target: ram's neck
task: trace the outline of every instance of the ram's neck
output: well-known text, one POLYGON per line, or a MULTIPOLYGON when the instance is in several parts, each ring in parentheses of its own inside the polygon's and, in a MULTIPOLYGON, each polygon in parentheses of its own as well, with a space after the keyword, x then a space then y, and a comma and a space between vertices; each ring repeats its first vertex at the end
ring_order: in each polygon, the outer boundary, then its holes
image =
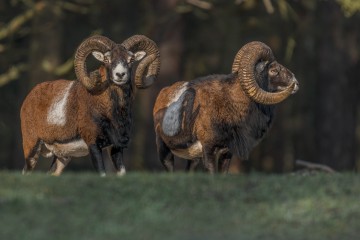
POLYGON ((229 86, 229 92, 227 97, 231 99, 232 104, 234 108, 233 110, 236 114, 238 118, 240 116, 238 115, 244 116, 249 113, 249 108, 252 102, 252 101, 243 90, 237 75, 233 74, 233 76, 229 86))
POLYGON ((128 85, 119 87, 120 86, 112 85, 109 88, 109 96, 111 100, 112 112, 113 119, 115 122, 124 121, 126 117, 130 115, 131 113, 131 107, 133 100, 134 96, 133 92, 132 87, 128 85))

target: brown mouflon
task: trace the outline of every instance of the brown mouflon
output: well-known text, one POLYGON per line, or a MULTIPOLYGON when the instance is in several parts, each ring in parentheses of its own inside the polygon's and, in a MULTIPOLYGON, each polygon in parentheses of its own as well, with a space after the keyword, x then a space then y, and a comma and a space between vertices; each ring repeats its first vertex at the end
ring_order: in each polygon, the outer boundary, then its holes
POLYGON ((72 157, 80 157, 90 154, 94 166, 101 175, 105 175, 105 169, 102 157, 102 148, 111 147, 111 157, 118 174, 121 175, 125 173, 125 168, 123 164, 123 149, 127 147, 132 123, 131 108, 134 95, 134 85, 138 88, 145 88, 151 85, 157 77, 160 65, 159 51, 155 43, 147 37, 140 35, 132 36, 121 44, 117 44, 111 40, 103 36, 96 35, 85 39, 78 48, 75 55, 75 71, 78 81, 60 80, 50 81, 41 83, 34 87, 23 102, 20 115, 25 161, 24 174, 33 170, 40 154, 49 157, 54 156, 50 171, 54 175, 60 175, 72 157), (98 69, 88 74, 86 67, 86 61, 89 53, 102 63, 98 69))
POLYGON ((276 62, 271 50, 268 46, 260 42, 250 42, 240 49, 235 58, 232 69, 232 73, 227 75, 211 75, 186 82, 178 82, 161 90, 156 100, 153 113, 158 155, 161 162, 168 171, 174 171, 174 155, 188 160, 187 170, 193 170, 202 158, 206 171, 213 173, 217 171, 227 172, 231 157, 234 153, 243 160, 247 160, 249 153, 253 148, 263 137, 272 123, 275 104, 279 103, 298 90, 298 83, 293 73, 282 65, 276 62))

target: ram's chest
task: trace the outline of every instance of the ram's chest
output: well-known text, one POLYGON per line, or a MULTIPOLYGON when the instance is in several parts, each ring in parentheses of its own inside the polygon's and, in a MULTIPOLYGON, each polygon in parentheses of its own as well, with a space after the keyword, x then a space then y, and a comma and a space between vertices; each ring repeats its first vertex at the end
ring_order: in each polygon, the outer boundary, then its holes
POLYGON ((229 146, 231 147, 232 151, 242 158, 247 159, 248 156, 253 147, 257 145, 269 130, 273 119, 273 109, 269 107, 259 108, 255 107, 251 109, 251 110, 244 120, 243 118, 242 121, 235 125, 230 127, 228 130, 230 138, 229 146))
POLYGON ((270 118, 263 118, 259 120, 258 121, 256 124, 250 124, 251 129, 250 134, 251 132, 251 137, 256 141, 258 141, 262 139, 268 131, 270 128, 271 122, 270 118))
POLYGON ((256 112, 248 116, 248 118, 245 124, 243 125, 247 126, 243 128, 246 129, 243 131, 245 136, 248 140, 250 142, 252 142, 252 145, 256 145, 265 135, 269 130, 271 126, 272 120, 273 119, 272 115, 264 114, 261 112, 257 112, 256 110, 256 112))
POLYGON ((121 106, 120 105, 116 106, 114 105, 111 111, 110 116, 102 116, 96 120, 97 124, 100 128, 101 134, 98 136, 97 143, 99 146, 104 147, 112 145, 119 147, 126 147, 128 143, 130 136, 130 132, 132 124, 131 113, 130 108, 121 106))

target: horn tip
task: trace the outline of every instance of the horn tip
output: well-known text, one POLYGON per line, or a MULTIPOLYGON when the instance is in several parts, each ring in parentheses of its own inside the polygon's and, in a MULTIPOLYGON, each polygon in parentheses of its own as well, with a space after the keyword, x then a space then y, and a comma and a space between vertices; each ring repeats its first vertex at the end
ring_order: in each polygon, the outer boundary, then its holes
POLYGON ((156 75, 152 75, 145 77, 145 82, 144 80, 142 84, 136 84, 136 87, 140 89, 144 89, 150 87, 155 81, 157 77, 156 75))

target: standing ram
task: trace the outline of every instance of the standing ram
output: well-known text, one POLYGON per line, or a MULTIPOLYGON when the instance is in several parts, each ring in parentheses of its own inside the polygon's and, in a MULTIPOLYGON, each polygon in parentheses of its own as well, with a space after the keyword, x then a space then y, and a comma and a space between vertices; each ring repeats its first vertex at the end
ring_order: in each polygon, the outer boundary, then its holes
POLYGON ((127 147, 132 123, 131 110, 134 93, 134 85, 138 88, 145 88, 151 85, 157 77, 160 65, 159 52, 156 44, 145 36, 137 35, 130 37, 120 45, 105 37, 96 35, 85 39, 77 49, 74 62, 77 81, 60 80, 44 82, 34 87, 24 101, 21 110, 21 125, 25 163, 23 174, 33 170, 40 154, 46 157, 54 157, 50 172, 54 175, 60 175, 72 157, 80 157, 90 154, 94 166, 101 175, 105 175, 105 169, 102 154, 102 149, 111 145, 111 157, 118 174, 121 175, 125 173, 125 168, 123 164, 123 149, 127 147), (88 74, 86 66, 86 61, 89 53, 102 63, 98 69, 88 74))
POLYGON ((208 172, 213 173, 217 170, 227 172, 228 166, 233 153, 242 159, 247 159, 251 150, 263 137, 268 130, 273 120, 274 105, 279 103, 298 90, 298 83, 293 73, 282 65, 276 62, 271 50, 268 46, 260 42, 250 42, 240 49, 235 58, 232 68, 232 73, 227 75, 211 75, 186 82, 178 82, 161 90, 156 100, 153 112, 158 154, 161 162, 168 171, 174 171, 174 155, 188 160, 187 169, 194 169, 201 158, 205 168, 208 172))

